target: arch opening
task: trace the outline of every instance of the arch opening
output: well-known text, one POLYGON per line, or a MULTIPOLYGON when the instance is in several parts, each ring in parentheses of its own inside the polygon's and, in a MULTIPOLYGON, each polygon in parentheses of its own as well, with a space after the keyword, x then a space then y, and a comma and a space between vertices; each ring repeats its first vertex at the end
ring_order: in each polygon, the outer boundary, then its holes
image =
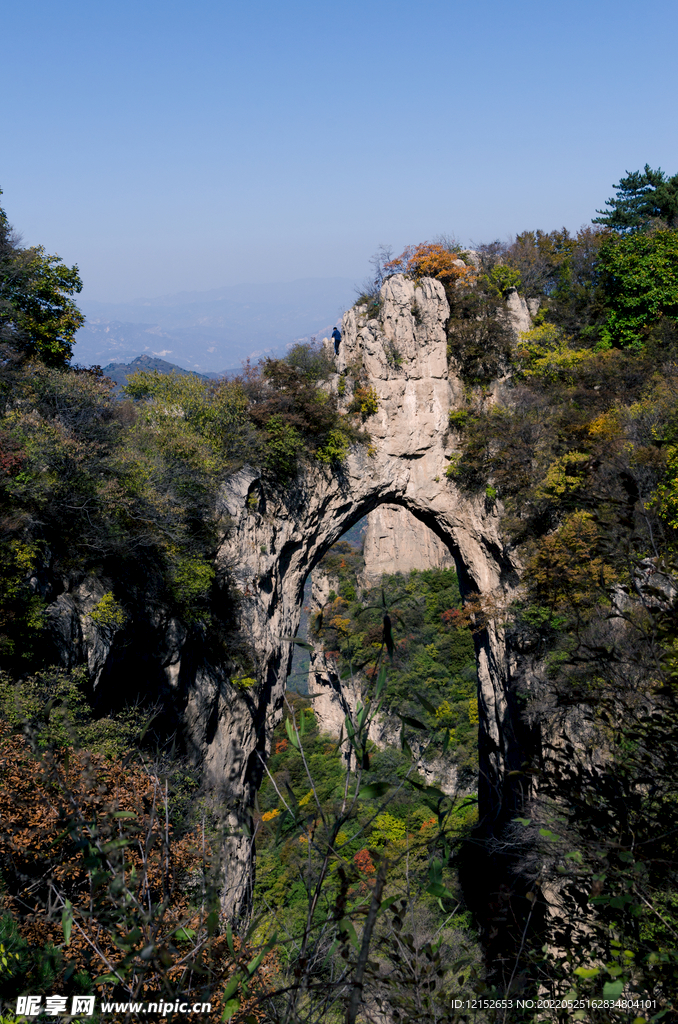
POLYGON ((461 790, 467 795, 477 791, 478 683, 475 646, 464 611, 458 557, 453 557, 450 540, 430 528, 431 517, 410 512, 404 502, 383 501, 351 525, 317 559, 306 577, 299 632, 293 649, 287 690, 309 698, 320 729, 336 739, 341 734, 346 715, 351 716, 372 691, 380 656, 388 671, 383 713, 369 735, 379 749, 400 747, 400 713, 421 721, 440 739, 447 728, 445 753, 423 754, 425 744, 410 736, 410 745, 416 748, 417 770, 452 794, 461 790), (311 651, 301 646, 310 640, 311 651))
MULTIPOLYGON (((402 502, 383 501, 325 546, 304 578, 313 649, 308 663, 309 694, 300 694, 293 678, 300 659, 295 651, 282 713, 284 718, 272 732, 268 773, 262 780, 254 823, 258 837, 256 898, 276 907, 288 924, 304 895, 297 883, 299 872, 311 870, 313 844, 322 844, 323 824, 332 837, 334 863, 343 858, 342 874, 357 879, 345 896, 348 901, 367 891, 381 848, 387 855, 388 891, 408 901, 408 913, 416 922, 417 941, 422 944, 446 922, 443 906, 421 898, 429 885, 433 835, 438 826, 458 858, 462 831, 474 824, 476 808, 478 729, 477 671, 474 644, 464 615, 455 561, 448 547, 424 524, 424 517, 411 515, 402 502), (347 742, 346 717, 355 725, 363 706, 374 696, 376 669, 387 664, 386 705, 370 725, 366 750, 347 742), (384 646, 384 609, 390 617, 395 651, 391 660, 384 646), (437 738, 430 744, 399 715, 419 720, 437 738), (343 819, 347 792, 361 797, 343 819), (292 830, 290 806, 297 808, 301 834, 292 830), (291 721, 299 727, 304 758, 297 749, 291 721), (324 612, 329 630, 312 621, 324 612), (429 707, 416 701, 415 690, 423 696, 429 707), (401 888, 400 873, 407 874, 407 887, 401 888), (274 843, 285 853, 272 856, 274 843), (394 534, 401 547, 394 551, 394 534), (390 565, 385 557, 390 543, 390 565), (344 675, 349 661, 353 671, 344 675)), ((456 862, 448 848, 439 865, 447 896, 453 894, 457 909, 466 905, 456 862)), ((450 943, 478 941, 463 924, 455 924, 444 940, 450 943)))

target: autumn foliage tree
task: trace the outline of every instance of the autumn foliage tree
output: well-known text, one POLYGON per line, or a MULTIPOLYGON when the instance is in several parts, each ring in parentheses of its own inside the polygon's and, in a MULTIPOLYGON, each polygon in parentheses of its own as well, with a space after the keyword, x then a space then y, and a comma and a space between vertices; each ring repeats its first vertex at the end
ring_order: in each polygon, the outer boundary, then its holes
MULTIPOLYGON (((38 687, 15 686, 18 705, 29 713, 21 726, 0 717, 0 869, 3 885, 0 913, 0 939, 14 956, 2 984, 7 996, 26 992, 95 993, 101 998, 132 1000, 180 998, 213 1005, 208 1020, 221 1020, 227 980, 252 958, 246 944, 218 932, 219 918, 213 871, 214 831, 209 813, 177 826, 176 764, 167 759, 153 760, 132 745, 125 756, 77 749, 78 724, 71 709, 57 700, 40 701, 38 687)), ((262 964, 256 986, 262 985, 275 967, 275 955, 262 964)), ((11 707, 10 686, 3 678, 4 711, 11 707)))
POLYGON ((457 252, 451 250, 442 243, 433 243, 426 242, 413 246, 409 246, 398 256, 387 262, 384 269, 391 273, 406 273, 419 280, 425 277, 435 278, 448 285, 461 281, 469 281, 473 276, 473 268, 466 265, 457 252))

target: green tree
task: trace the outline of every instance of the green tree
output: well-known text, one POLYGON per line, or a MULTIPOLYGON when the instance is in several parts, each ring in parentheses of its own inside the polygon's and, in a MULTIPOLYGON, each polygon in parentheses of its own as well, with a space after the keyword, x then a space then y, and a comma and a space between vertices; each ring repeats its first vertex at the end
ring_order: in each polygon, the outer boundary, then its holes
POLYGON ((634 233, 627 236, 610 236, 601 247, 599 253, 603 288, 608 309, 606 321, 602 333, 603 340, 609 344, 637 348, 642 345, 644 336, 653 324, 663 317, 678 321, 678 231, 664 229, 646 233, 634 233))
POLYGON ((11 350, 27 357, 37 357, 49 366, 63 367, 70 361, 74 336, 86 319, 70 296, 81 291, 82 285, 77 266, 68 267, 58 255, 48 255, 42 246, 23 248, 8 222, 5 211, 0 207, 0 341, 11 350))
POLYGON ((622 234, 641 230, 654 220, 660 220, 670 227, 678 226, 678 174, 668 177, 661 169, 653 170, 646 164, 643 171, 630 172, 614 186, 617 190, 616 197, 607 200, 605 205, 611 208, 607 211, 597 210, 600 216, 594 219, 592 223, 603 224, 622 234))

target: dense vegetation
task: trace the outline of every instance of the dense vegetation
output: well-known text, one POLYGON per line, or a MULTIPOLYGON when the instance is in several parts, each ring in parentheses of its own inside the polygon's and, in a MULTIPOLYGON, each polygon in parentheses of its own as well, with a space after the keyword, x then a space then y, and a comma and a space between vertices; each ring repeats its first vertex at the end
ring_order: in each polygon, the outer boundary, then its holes
MULTIPOLYGON (((227 663, 248 676, 253 654, 229 629, 236 596, 214 570, 214 551, 229 524, 215 513, 218 480, 247 460, 258 459, 270 487, 284 486, 304 459, 333 470, 345 455, 373 399, 355 389, 353 414, 342 416, 324 382, 331 370, 320 351, 303 347, 220 383, 142 373, 119 402, 100 372, 70 367, 70 347, 80 316, 70 296, 79 289, 78 272, 38 249, 23 249, 0 216, 0 481, 2 504, 0 632, 2 751, 0 978, 4 992, 210 993, 216 1019, 308 1022, 358 1019, 361 998, 400 1021, 461 1021, 473 1015, 450 1004, 451 994, 629 998, 637 1021, 675 1020, 678 985, 678 866, 675 855, 678 646, 678 232, 675 228, 676 180, 648 167, 621 180, 609 213, 577 233, 532 231, 468 252, 448 240, 378 257, 376 282, 394 270, 441 279, 450 303, 449 359, 465 381, 465 405, 450 417, 449 485, 482 495, 499 516, 506 548, 524 568, 521 597, 511 609, 475 609, 476 620, 500 613, 517 667, 514 684, 525 761, 509 783, 526 795, 525 812, 489 835, 482 821, 470 836, 474 807, 423 785, 407 752, 411 729, 471 767, 470 641, 452 573, 424 573, 388 580, 376 596, 357 593, 352 551, 334 551, 337 591, 315 627, 327 650, 339 651, 340 670, 362 672, 370 688, 340 746, 319 734, 311 710, 295 697, 278 731, 254 823, 260 869, 254 925, 238 939, 219 919, 214 889, 220 817, 171 742, 159 691, 126 708, 96 706, 83 673, 49 668, 61 655, 48 640, 46 609, 61 595, 96 579, 101 591, 90 618, 129 644, 160 607, 227 663), (381 707, 403 716, 403 750, 376 752, 368 739, 368 724, 381 707), (460 904, 456 862, 484 899, 473 904, 488 963, 480 970, 475 933, 460 904), (530 302, 535 324, 516 344, 505 304, 514 289, 530 302)), ((629 1006, 576 1011, 575 1020, 627 1021, 629 1006)), ((373 286, 360 300, 379 312, 373 286)), ((568 1020, 573 1011, 552 1009, 547 1019, 568 1020)), ((502 1008, 475 1019, 506 1020, 502 1008)))
POLYGON ((125 389, 128 401, 117 400, 112 383, 97 370, 53 366, 32 358, 32 348, 18 328, 6 331, 0 367, 0 487, 4 513, 0 552, 3 595, 0 604, 0 665, 17 672, 38 668, 56 659, 45 640, 44 608, 91 577, 104 582, 107 602, 98 612, 109 616, 111 626, 132 622, 154 605, 170 609, 192 629, 211 632, 218 639, 219 626, 210 612, 215 588, 225 589, 227 581, 215 579, 212 559, 228 523, 216 512, 218 483, 247 459, 259 461, 270 481, 284 481, 304 458, 332 467, 342 460, 350 444, 363 439, 353 419, 338 414, 335 400, 319 384, 329 373, 329 364, 319 348, 297 346, 285 360, 267 360, 233 380, 208 383, 196 377, 139 372, 125 389))
POLYGON ((259 462, 269 487, 283 486, 304 459, 335 470, 351 444, 365 442, 358 417, 343 416, 323 384, 332 368, 318 345, 296 346, 284 360, 265 360, 233 380, 210 383, 190 375, 136 374, 122 401, 99 369, 70 366, 72 338, 83 318, 69 296, 81 287, 77 271, 39 249, 24 250, 0 213, 0 487, 3 511, 0 544, 0 726, 3 738, 2 912, 0 966, 3 994, 100 991, 138 999, 145 992, 213 994, 214 1019, 221 1018, 223 979, 239 964, 239 945, 218 934, 212 848, 220 849, 219 809, 193 798, 199 785, 195 770, 182 760, 173 697, 150 670, 148 659, 158 619, 174 618, 193 640, 195 654, 225 664, 236 678, 250 677, 255 653, 232 629, 237 600, 227 576, 214 573, 214 554, 229 525, 216 501, 219 483, 246 460, 259 462), (77 636, 60 641, 46 612, 64 594, 92 593, 86 621, 118 644, 132 670, 94 693, 86 673, 76 666, 83 653, 77 636), (140 860, 126 848, 140 848, 140 860))
POLYGON ((521 711, 523 765, 511 784, 528 796, 525 817, 506 822, 500 835, 477 836, 486 851, 466 873, 476 889, 491 977, 502 993, 532 991, 537 981, 550 993, 655 999, 653 1012, 670 1016, 678 983, 675 835, 676 753, 676 507, 676 427, 678 412, 678 233, 675 229, 676 180, 648 167, 621 180, 596 228, 522 232, 511 244, 493 243, 469 252, 447 239, 410 248, 399 257, 381 252, 376 277, 393 270, 440 279, 450 303, 448 355, 466 383, 466 403, 450 416, 451 451, 447 476, 455 485, 484 496, 500 516, 505 546, 524 565, 522 599, 500 613, 520 669, 514 680, 514 698, 521 711), (529 302, 535 325, 514 344, 505 301, 514 289, 529 302), (503 888, 487 898, 487 874, 503 878, 503 888))
POLYGON ((255 820, 258 864, 255 904, 263 914, 265 934, 277 928, 282 966, 294 976, 305 978, 302 990, 291 992, 286 1006, 268 1007, 272 1020, 341 1020, 343 1001, 350 996, 355 968, 360 963, 362 922, 378 893, 379 915, 373 920, 369 958, 364 963, 366 997, 374 1012, 379 1007, 408 1015, 418 1011, 443 1016, 453 995, 473 992, 467 982, 481 970, 478 946, 454 870, 453 857, 476 816, 475 799, 449 799, 413 772, 411 755, 391 747, 380 751, 367 739, 367 728, 386 680, 383 670, 374 681, 373 706, 351 737, 351 768, 347 774, 346 745, 319 733, 309 699, 290 694, 283 723, 277 729, 255 820))
MULTIPOLYGON (((211 1002, 212 1010, 203 1019, 221 1021, 227 982, 248 952, 240 942, 219 931, 215 848, 219 839, 219 812, 200 791, 197 772, 181 759, 147 741, 149 717, 138 707, 108 718, 96 715, 83 694, 84 673, 53 670, 15 681, 0 677, 0 728, 2 787, 0 794, 0 876, 2 880, 2 908, 0 912, 0 991, 11 1007, 23 993, 67 998, 90 992, 122 1000, 211 1002)), ((277 969, 275 954, 266 957, 260 972, 261 982, 277 969)), ((9 1012, 3 1022, 27 1019, 9 1012)))

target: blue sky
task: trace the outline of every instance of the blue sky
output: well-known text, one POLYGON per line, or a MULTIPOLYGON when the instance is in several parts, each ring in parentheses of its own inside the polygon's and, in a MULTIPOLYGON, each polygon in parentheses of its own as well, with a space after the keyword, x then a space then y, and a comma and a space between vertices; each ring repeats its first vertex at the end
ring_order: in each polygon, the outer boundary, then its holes
POLYGON ((336 2, 176 0, 24 0, 3 5, 3 55, 0 77, 4 105, 0 158, 2 203, 27 244, 39 243, 80 266, 87 298, 112 301, 254 281, 337 276, 364 278, 370 256, 381 242, 401 248, 444 232, 465 242, 503 238, 527 227, 577 227, 591 218, 622 174, 646 163, 678 172, 678 111, 675 63, 678 11, 675 1, 657 0, 648 8, 623 0, 513 0, 449 0, 336 2))

